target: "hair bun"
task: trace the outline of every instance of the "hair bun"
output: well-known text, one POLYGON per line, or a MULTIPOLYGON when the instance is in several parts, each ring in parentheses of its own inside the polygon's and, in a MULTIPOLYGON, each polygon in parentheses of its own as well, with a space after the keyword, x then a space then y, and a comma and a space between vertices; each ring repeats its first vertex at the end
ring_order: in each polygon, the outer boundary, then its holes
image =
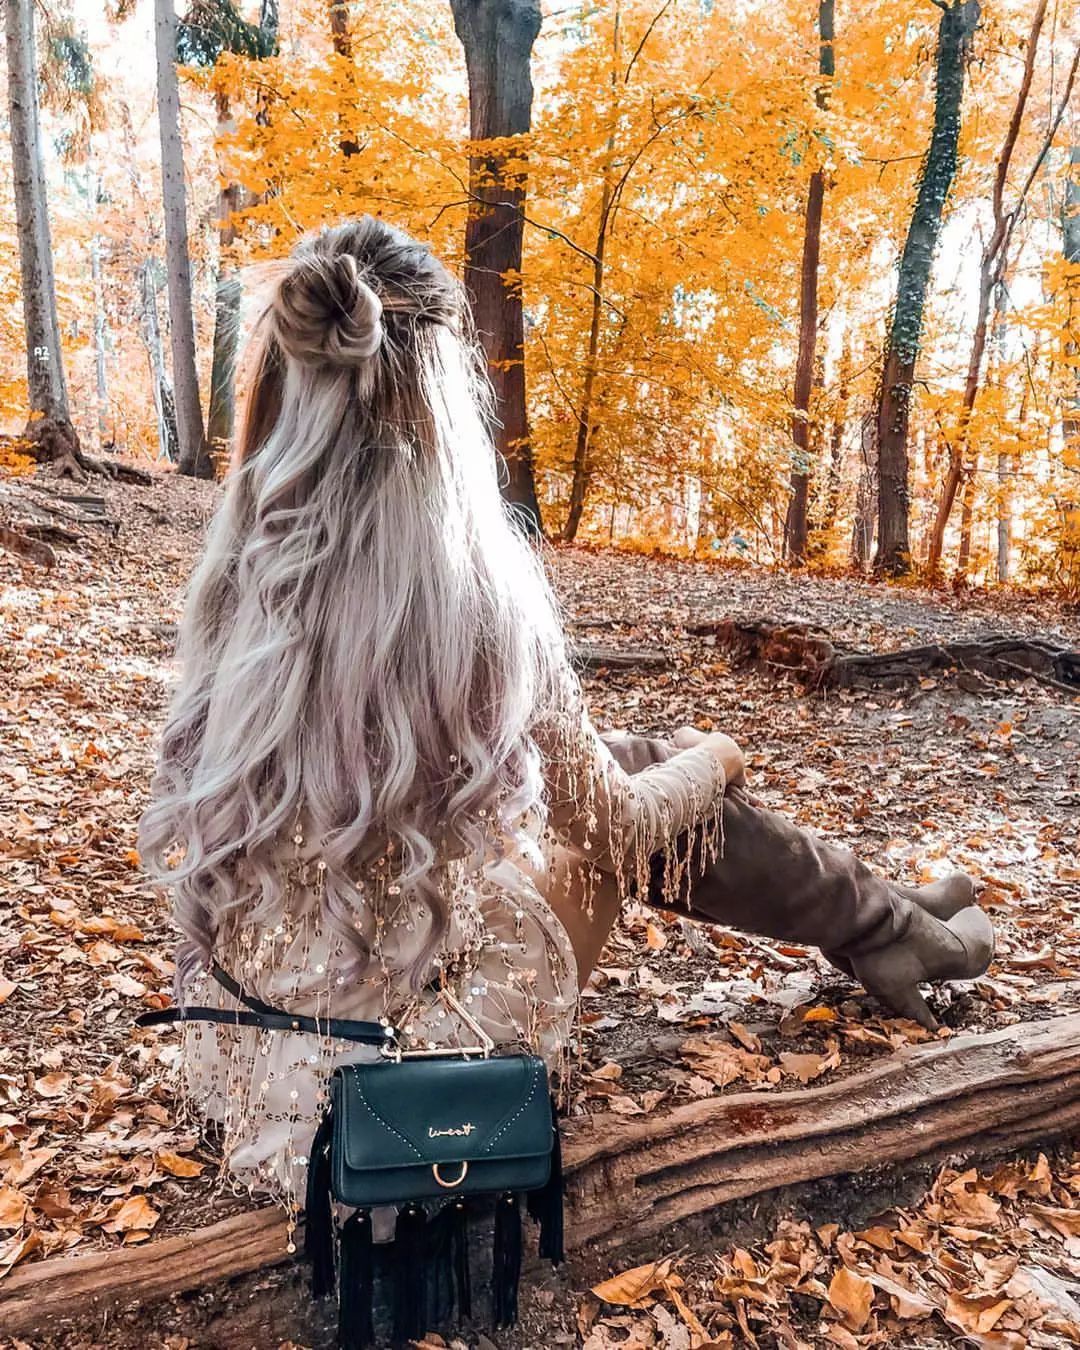
POLYGON ((287 355, 304 364, 327 364, 347 368, 363 365, 375 355, 383 340, 382 305, 377 293, 362 279, 356 258, 346 251, 332 254, 311 252, 295 257, 295 263, 280 282, 273 306, 278 341, 287 355))

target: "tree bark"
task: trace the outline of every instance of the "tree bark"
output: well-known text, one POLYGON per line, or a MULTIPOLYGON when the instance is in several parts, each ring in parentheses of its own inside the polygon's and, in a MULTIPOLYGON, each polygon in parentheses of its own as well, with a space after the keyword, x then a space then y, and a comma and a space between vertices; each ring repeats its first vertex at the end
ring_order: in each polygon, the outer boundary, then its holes
POLYGON ((538 535, 543 531, 536 491, 525 395, 524 318, 520 278, 527 176, 521 168, 522 154, 520 147, 492 149, 477 143, 523 135, 530 130, 532 102, 531 51, 541 26, 540 0, 451 0, 455 30, 464 50, 469 83, 470 137, 474 144, 469 161, 469 208, 465 238, 465 281, 477 330, 487 357, 496 396, 496 445, 507 465, 506 498, 517 507, 526 530, 538 535))
POLYGON ((581 405, 579 410, 568 512, 562 535, 564 542, 571 542, 575 539, 583 512, 590 478, 589 450, 592 437, 593 396, 598 363, 600 326, 607 231, 606 226, 611 200, 611 183, 605 175, 601 200, 601 223, 598 233, 594 257, 590 327, 587 347, 581 405))
POLYGON ((598 224, 593 259, 590 326, 585 360, 581 404, 578 414, 568 512, 562 536, 567 543, 575 540, 583 511, 590 478, 589 453, 593 430, 593 396, 598 366, 606 249, 613 202, 612 161, 615 144, 614 130, 617 119, 618 72, 621 46, 620 12, 617 2, 613 20, 612 58, 610 80, 611 102, 609 112, 611 127, 606 146, 598 224))
POLYGON ((186 205, 186 194, 176 54, 177 23, 173 0, 155 0, 155 30, 157 69, 157 89, 162 168, 162 194, 165 225, 171 347, 177 423, 180 443, 179 469, 182 474, 208 479, 214 474, 204 429, 197 372, 186 205))
POLYGON ((999 496, 997 526, 996 579, 1001 584, 1006 584, 1010 578, 1010 570, 1012 539, 1012 481, 1015 470, 1014 457, 1006 452, 999 452, 997 462, 998 490, 999 496))
POLYGON ((922 337, 924 310, 934 255, 957 163, 965 59, 980 12, 978 0, 936 0, 942 10, 938 33, 934 119, 930 145, 924 162, 916 201, 900 265, 895 306, 884 353, 877 417, 879 474, 878 545, 873 568, 877 574, 898 576, 910 573, 908 434, 916 363, 922 337))
MULTIPOLYGON (((242 205, 243 191, 238 183, 223 182, 218 194, 218 264, 207 437, 212 454, 218 457, 227 457, 232 443, 235 413, 235 370, 239 323, 240 285, 230 253, 237 237, 232 218, 242 205)), ((216 94, 217 127, 216 134, 219 138, 231 129, 232 119, 229 96, 219 89, 216 94)))
POLYGON ((347 0, 330 0, 329 11, 330 26, 333 50, 338 55, 350 61, 352 60, 352 46, 348 23, 348 9, 347 0))
MULTIPOLYGON (((1063 464, 1065 471, 1072 476, 1076 485, 1074 499, 1080 499, 1080 365, 1074 367, 1073 391, 1066 393, 1062 418, 1063 464)), ((1065 261, 1080 266, 1080 143, 1070 147, 1070 173, 1066 188, 1063 221, 1063 249, 1065 261)), ((1068 344, 1068 355, 1075 360, 1080 354, 1080 307, 1075 289, 1070 304, 1071 331, 1079 336, 1068 344)))
POLYGON ((811 523, 811 542, 807 551, 811 557, 823 556, 828 546, 829 537, 834 527, 839 509, 843 472, 843 466, 852 366, 852 354, 850 336, 843 342, 839 365, 837 397, 833 413, 829 442, 830 449, 826 489, 820 517, 811 523))
POLYGON ((105 309, 101 265, 101 238, 95 232, 90 241, 91 274, 94 304, 94 332, 97 414, 99 445, 103 450, 110 442, 109 421, 107 364, 107 321, 105 309))
POLYGON ((176 413, 172 387, 165 363, 157 309, 157 302, 152 260, 147 259, 140 268, 139 275, 142 309, 141 331, 150 366, 157 424, 160 457, 175 463, 179 454, 179 436, 176 423, 176 413))
MULTIPOLYGON (((811 464, 810 447, 810 410, 818 332, 818 287, 825 181, 824 170, 818 167, 811 175, 808 189, 800 286, 800 329, 794 388, 792 431, 793 450, 790 499, 785 525, 784 551, 787 561, 795 566, 803 566, 807 561, 811 464)), ((834 0, 820 0, 818 22, 820 36, 819 75, 829 78, 835 76, 834 23, 834 0)), ((827 89, 823 83, 817 90, 816 100, 819 108, 827 107, 827 89)))
MULTIPOLYGON (((964 467, 961 520, 961 526, 956 577, 958 581, 966 577, 970 563, 974 514, 975 488, 979 462, 979 450, 977 445, 968 457, 964 467)), ((1006 330, 1007 288, 1004 272, 1006 259, 1003 251, 1002 260, 1002 276, 994 290, 994 319, 990 341, 996 355, 993 361, 998 373, 996 382, 1001 383, 1001 373, 1005 358, 1004 349, 1006 330)), ((1026 418, 1026 386, 1021 402, 1020 422, 1026 418)), ((970 433, 970 412, 967 429, 970 433)), ((965 444, 971 436, 965 435, 965 444)))
POLYGON ((873 549, 876 522, 878 511, 878 472, 876 427, 873 413, 865 413, 860 426, 860 454, 861 464, 857 490, 852 540, 851 558, 853 567, 860 572, 865 572, 873 549))
MULTIPOLYGON (((235 417, 235 376, 239 336, 242 287, 232 252, 237 236, 233 216, 247 204, 260 199, 247 193, 240 184, 226 180, 224 165, 219 165, 221 180, 218 197, 218 259, 207 439, 214 466, 226 463, 232 448, 235 417)), ((262 0, 256 43, 249 30, 223 49, 254 59, 277 51, 278 8, 275 0, 262 0)), ((229 94, 220 87, 214 92, 217 118, 216 141, 234 129, 229 94)), ((256 108, 256 121, 262 126, 268 124, 269 116, 265 95, 259 92, 256 108)))
POLYGON ((52 246, 40 127, 35 49, 33 0, 6 0, 5 15, 11 150, 26 346, 27 378, 31 418, 44 418, 71 426, 56 301, 52 246))
MULTIPOLYGON (((348 64, 348 102, 350 106, 355 101, 355 68, 353 64, 353 51, 351 34, 349 27, 348 0, 329 0, 329 21, 332 45, 335 54, 348 64)), ((339 140, 339 148, 344 158, 348 158, 358 153, 360 148, 359 143, 347 135, 339 140)), ((339 121, 345 120, 339 113, 339 121)))

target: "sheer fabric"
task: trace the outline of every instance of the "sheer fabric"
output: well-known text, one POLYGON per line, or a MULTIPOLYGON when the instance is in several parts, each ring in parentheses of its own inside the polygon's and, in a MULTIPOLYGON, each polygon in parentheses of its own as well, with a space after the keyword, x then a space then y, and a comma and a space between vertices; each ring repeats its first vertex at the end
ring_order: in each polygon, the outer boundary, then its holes
MULTIPOLYGON (((701 866, 717 855, 724 768, 707 747, 694 747, 629 777, 599 738, 579 699, 570 697, 564 717, 533 732, 544 766, 548 818, 524 821, 530 848, 511 847, 496 833, 488 856, 477 864, 450 858, 440 867, 443 893, 450 900, 451 924, 432 961, 430 986, 416 995, 398 973, 423 949, 425 935, 396 883, 387 853, 357 877, 358 903, 375 909, 377 938, 368 968, 357 976, 353 954, 323 913, 323 867, 301 819, 280 848, 287 884, 276 923, 240 916, 217 932, 213 957, 251 995, 282 1009, 320 1017, 389 1020, 416 1041, 436 1046, 472 1043, 470 1035, 445 1008, 436 991, 448 985, 498 1046, 532 1048, 556 1071, 567 1071, 578 992, 576 962, 566 931, 549 904, 554 884, 567 888, 568 899, 588 909, 597 884, 617 885, 622 897, 645 888, 651 855, 664 849, 671 895, 680 893, 682 867, 670 846, 682 831, 703 822, 707 839, 701 866)), ((294 1214, 303 1202, 308 1152, 333 1066, 370 1057, 374 1050, 307 1034, 189 1023, 182 1027, 184 1101, 194 1115, 220 1123, 226 1167, 242 1185, 278 1196, 294 1214)), ((199 975, 184 992, 185 1002, 235 1009, 233 998, 207 976, 199 975)))

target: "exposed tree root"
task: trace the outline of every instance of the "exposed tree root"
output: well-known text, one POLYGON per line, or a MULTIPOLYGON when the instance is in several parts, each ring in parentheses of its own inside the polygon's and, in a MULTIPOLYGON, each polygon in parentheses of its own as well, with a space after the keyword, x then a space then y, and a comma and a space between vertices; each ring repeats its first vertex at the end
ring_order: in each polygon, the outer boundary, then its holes
POLYGON ((861 652, 832 640, 826 630, 807 624, 727 618, 691 626, 692 635, 715 637, 719 646, 731 654, 736 665, 748 664, 793 674, 808 689, 897 688, 935 673, 955 671, 970 684, 979 684, 979 676, 1002 681, 1031 678, 1068 694, 1080 694, 1080 654, 1046 640, 994 634, 973 640, 928 645, 879 654, 861 652))
POLYGON ((118 460, 101 460, 87 454, 82 450, 78 435, 71 423, 61 419, 39 418, 29 423, 23 436, 14 440, 15 448, 38 462, 52 464, 58 478, 67 478, 77 482, 85 482, 88 476, 94 473, 117 480, 147 484, 153 483, 153 476, 145 470, 118 460))

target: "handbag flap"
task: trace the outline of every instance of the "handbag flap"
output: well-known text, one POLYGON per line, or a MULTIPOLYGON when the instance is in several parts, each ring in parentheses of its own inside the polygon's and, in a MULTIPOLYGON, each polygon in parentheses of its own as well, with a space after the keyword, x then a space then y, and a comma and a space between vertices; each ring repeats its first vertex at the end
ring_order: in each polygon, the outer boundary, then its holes
POLYGON ((420 1165, 544 1156, 552 1150, 553 1133, 546 1067, 541 1059, 524 1054, 483 1059, 423 1059, 356 1064, 337 1069, 334 1082, 335 1142, 349 1170, 380 1170, 420 1165))

